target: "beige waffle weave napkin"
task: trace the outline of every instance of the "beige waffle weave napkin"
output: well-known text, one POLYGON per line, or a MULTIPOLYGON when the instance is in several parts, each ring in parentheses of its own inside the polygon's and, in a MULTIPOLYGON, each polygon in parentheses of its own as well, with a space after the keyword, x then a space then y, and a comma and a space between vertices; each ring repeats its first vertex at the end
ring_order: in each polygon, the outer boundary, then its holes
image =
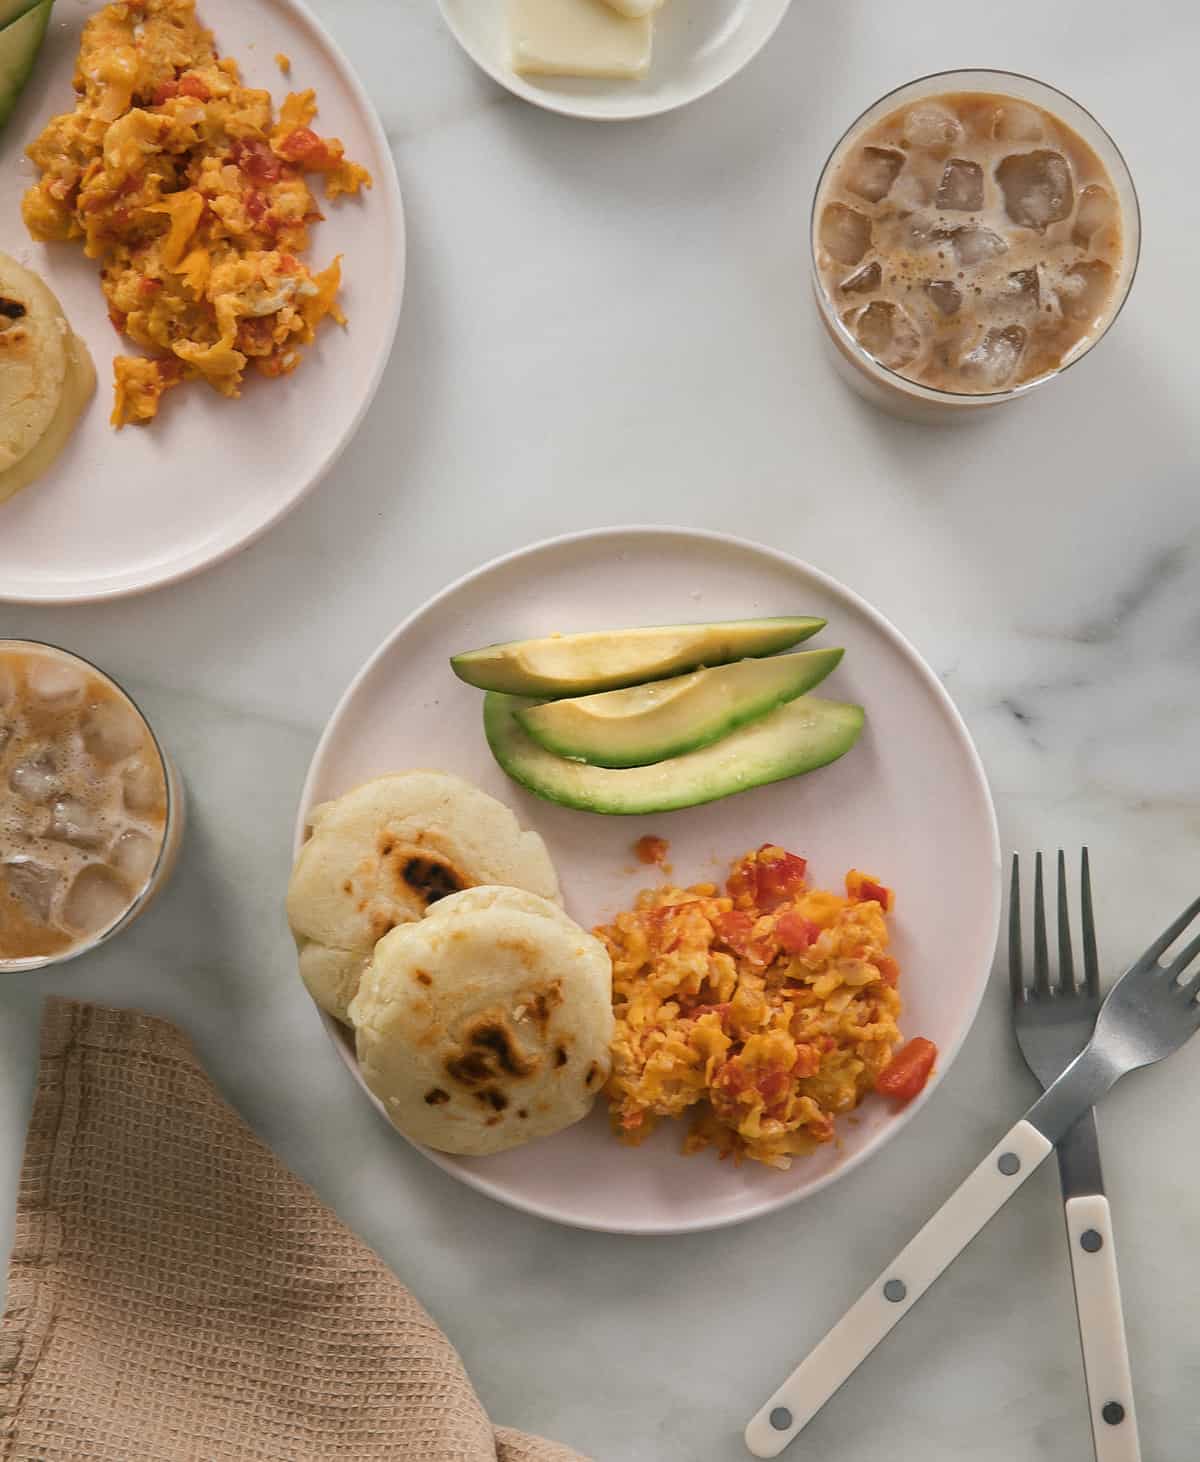
POLYGON ((450 1343, 407 1290, 265 1147, 216 1093, 182 1032, 147 1015, 51 999, 46 1006, 36 1093, 21 1178, 5 1317, 0 1328, 0 1458, 5 1462, 392 1462, 582 1462, 577 1454, 550 1443, 491 1426, 450 1343))

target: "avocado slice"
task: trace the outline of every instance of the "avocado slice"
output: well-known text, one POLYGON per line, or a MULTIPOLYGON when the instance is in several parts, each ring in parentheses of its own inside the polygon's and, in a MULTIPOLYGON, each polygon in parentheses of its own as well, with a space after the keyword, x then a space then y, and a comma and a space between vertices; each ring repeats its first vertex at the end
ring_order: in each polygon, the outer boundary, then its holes
POLYGON ((0 30, 4 29, 27 12, 40 4, 44 4, 46 0, 0 0, 0 30))
POLYGON ((31 72, 43 41, 54 0, 41 0, 30 7, 11 0, 5 0, 0 15, 8 17, 0 22, 4 26, 0 31, 0 128, 6 123, 31 72))
POLYGON ((864 713, 861 707, 802 696, 713 744, 677 758, 650 766, 622 769, 594 767, 562 758, 536 744, 521 728, 515 713, 530 707, 531 701, 493 692, 484 697, 484 728, 492 753, 508 776, 542 798, 578 810, 617 815, 657 813, 695 806, 816 769, 839 758, 854 745, 862 729, 864 713))
POLYGON ((631 768, 660 762, 705 747, 811 689, 835 669, 843 655, 842 649, 825 649, 763 659, 750 659, 632 687, 579 698, 552 701, 514 713, 523 730, 542 747, 563 757, 601 767, 631 768))
POLYGON ((459 678, 482 689, 543 698, 574 696, 624 687, 741 659, 769 655, 788 648, 818 632, 827 622, 816 617, 771 618, 590 632, 503 643, 453 656, 450 664, 459 678))

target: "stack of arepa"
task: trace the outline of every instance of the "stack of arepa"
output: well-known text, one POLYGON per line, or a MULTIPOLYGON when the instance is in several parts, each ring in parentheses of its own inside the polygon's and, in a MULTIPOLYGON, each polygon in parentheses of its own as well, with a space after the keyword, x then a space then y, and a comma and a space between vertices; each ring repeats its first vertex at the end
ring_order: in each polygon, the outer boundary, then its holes
POLYGON ((602 944, 563 912, 555 871, 541 837, 521 828, 510 809, 458 777, 435 771, 412 771, 378 778, 312 810, 311 835, 297 858, 289 888, 288 913, 306 985, 319 1006, 354 1029, 361 1074, 396 1126, 413 1140, 463 1155, 488 1155, 555 1132, 585 1116, 609 1075, 612 1025, 610 960, 602 944))
POLYGON ((0 503, 9 498, 45 472, 65 444, 95 388, 95 372, 86 347, 70 329, 59 302, 43 281, 8 255, 0 254, 0 503))

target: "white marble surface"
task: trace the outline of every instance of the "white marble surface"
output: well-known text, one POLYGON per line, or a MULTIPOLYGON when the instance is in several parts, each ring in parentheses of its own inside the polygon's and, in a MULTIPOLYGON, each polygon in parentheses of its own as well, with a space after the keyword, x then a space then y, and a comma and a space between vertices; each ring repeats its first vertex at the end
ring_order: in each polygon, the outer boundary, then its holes
MULTIPOLYGON (((797 3, 772 45, 742 78, 692 109, 645 125, 609 128, 551 118, 493 89, 455 48, 428 0, 315 0, 378 102, 394 147, 412 227, 409 292, 395 354, 376 405, 332 479, 266 540, 228 565, 173 590, 95 610, 0 610, 0 633, 50 637, 101 661, 140 693, 188 777, 196 810, 170 893, 127 938, 55 974, 0 983, 0 1251, 6 1251, 42 994, 55 991, 163 1012, 190 1030, 220 1087, 262 1135, 420 1294, 454 1339, 494 1417, 559 1437, 607 1462, 735 1462, 744 1419, 1033 1096, 1013 1048, 999 976, 964 1052, 925 1113, 877 1160, 805 1205, 739 1230, 673 1241, 635 1241, 557 1230, 466 1191, 389 1135, 340 1067, 297 981, 281 910, 293 806, 321 723, 358 663, 401 616, 446 581, 494 554, 565 529, 635 520, 731 529, 806 557, 871 597, 925 652, 963 708, 992 778, 1006 847, 1092 845, 1107 960, 1130 955, 1196 890, 1199 868, 1200 458, 1194 94, 1200 13, 1186 1, 888 5, 797 3), (1131 303, 1101 350, 1042 395, 966 430, 934 431, 884 419, 848 393, 825 365, 807 292, 804 235, 812 185, 831 140, 861 106, 911 75, 966 63, 1022 69, 1065 87, 1100 115, 1124 148, 1144 202, 1145 250, 1131 303)), ((1055 1175, 1046 1167, 808 1430, 794 1455, 850 1462, 1083 1462, 1090 1450, 1055 1175)), ((1200 1044, 1114 1092, 1102 1117, 1147 1462, 1192 1462, 1200 1448, 1200 1346, 1195 1307, 1200 1191, 1194 1163, 1200 1044)))

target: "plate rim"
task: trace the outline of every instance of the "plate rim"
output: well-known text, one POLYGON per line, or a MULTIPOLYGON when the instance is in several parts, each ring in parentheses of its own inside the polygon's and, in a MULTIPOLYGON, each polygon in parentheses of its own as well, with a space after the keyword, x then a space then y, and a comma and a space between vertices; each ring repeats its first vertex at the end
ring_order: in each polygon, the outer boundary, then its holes
POLYGON ((0 581, 0 603, 40 606, 57 606, 109 602, 130 598, 185 581, 230 560, 260 540, 322 483, 358 432, 376 396, 394 350, 407 279, 407 233, 403 199, 394 155, 375 104, 342 48, 304 0, 268 0, 290 14, 296 23, 307 29, 345 83, 378 152, 389 162, 381 178, 375 177, 375 201, 383 202, 396 243, 395 301, 387 327, 384 345, 359 403, 343 433, 309 475, 306 483, 274 508, 264 520, 230 542, 225 542, 192 562, 173 560, 166 566, 151 566, 139 580, 106 586, 98 579, 84 581, 89 587, 71 590, 55 589, 44 592, 28 587, 14 591, 0 581))
POLYGON ((511 1209, 570 1228, 633 1237, 661 1237, 712 1231, 733 1227, 787 1208, 831 1186, 881 1150, 910 1123, 939 1090, 974 1027, 988 987, 998 944, 1002 907, 1002 864, 998 819, 986 772, 965 720, 939 678, 910 641, 881 611, 839 580, 794 555, 745 537, 714 530, 666 524, 625 524, 573 531, 549 537, 498 555, 458 577, 412 610, 383 640, 352 677, 328 717, 305 774, 293 829, 293 859, 303 845, 314 785, 323 770, 330 743, 361 686, 402 636, 451 596, 489 574, 527 557, 584 542, 633 537, 642 539, 685 538, 767 556, 783 566, 808 574, 825 590, 845 598, 895 645, 934 697, 963 752, 986 814, 992 869, 990 896, 992 934, 985 942, 987 956, 961 1032, 953 1046, 939 1050, 939 1078, 899 1112, 864 1147, 797 1192, 767 1196, 743 1211, 693 1220, 634 1225, 590 1221, 555 1209, 553 1205, 515 1195, 453 1158, 408 1138, 388 1120, 382 1102, 368 1090, 336 1020, 312 1001, 332 1046, 360 1089, 394 1135, 453 1178, 511 1209))
POLYGON ((669 114, 706 97, 734 78, 753 62, 774 36, 791 8, 792 0, 764 0, 778 6, 778 13, 758 42, 736 66, 675 100, 652 102, 625 112, 599 111, 585 95, 577 98, 540 90, 515 72, 494 62, 473 43, 449 11, 450 0, 437 0, 438 10, 445 25, 464 53, 493 81, 523 101, 557 115, 607 123, 624 123, 669 114))

